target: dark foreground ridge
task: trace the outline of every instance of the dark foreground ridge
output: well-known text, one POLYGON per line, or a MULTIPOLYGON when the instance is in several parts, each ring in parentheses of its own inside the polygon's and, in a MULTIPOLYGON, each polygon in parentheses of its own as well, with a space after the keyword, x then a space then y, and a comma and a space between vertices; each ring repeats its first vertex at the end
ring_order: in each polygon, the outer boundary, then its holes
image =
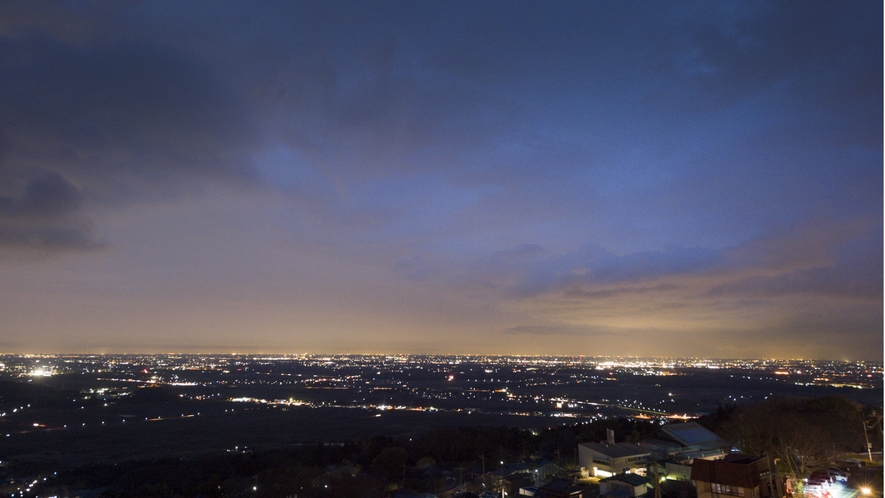
MULTIPOLYGON (((288 445, 284 448, 237 447, 228 451, 197 452, 189 456, 108 462, 29 476, 25 482, 37 482, 25 496, 167 496, 366 497, 405 496, 439 497, 487 491, 514 497, 520 488, 541 490, 546 485, 571 488, 577 493, 566 496, 598 497, 608 489, 611 479, 587 478, 588 471, 576 454, 582 444, 609 439, 626 446, 661 445, 661 426, 651 421, 620 418, 539 430, 526 430, 513 427, 444 427, 396 437, 377 435, 334 444, 322 443, 288 445)), ((746 428, 747 418, 766 417, 775 425, 787 404, 798 412, 788 420, 798 431, 819 436, 820 462, 804 470, 807 476, 826 468, 842 467, 846 481, 839 484, 840 489, 860 489, 866 485, 881 491, 881 441, 877 442, 878 467, 860 459, 858 453, 863 447, 859 421, 863 414, 859 406, 843 398, 779 399, 746 407, 730 406, 697 420, 703 427, 759 444, 769 454, 780 454, 777 439, 767 440, 746 428)), ((694 498, 698 496, 694 481, 661 473, 666 479, 660 489, 662 498, 694 498)), ((666 460, 646 459, 631 468, 630 476, 651 493, 648 469, 657 466, 666 473, 666 460)), ((775 464, 778 476, 787 477, 791 469, 775 464)), ((663 427, 690 426, 695 425, 680 423, 663 427)), ((8 483, 6 491, 16 484, 8 483)))

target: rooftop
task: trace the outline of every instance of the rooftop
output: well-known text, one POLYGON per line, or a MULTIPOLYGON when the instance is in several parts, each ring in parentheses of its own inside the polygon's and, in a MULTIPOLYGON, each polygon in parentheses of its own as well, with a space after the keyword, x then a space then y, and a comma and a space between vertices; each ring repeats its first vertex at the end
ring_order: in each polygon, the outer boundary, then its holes
POLYGON ((611 458, 620 458, 632 456, 646 456, 650 455, 650 450, 631 443, 624 442, 612 444, 605 442, 599 443, 583 443, 580 445, 611 458))
POLYGON ((728 442, 716 434, 695 422, 687 422, 689 423, 670 424, 662 426, 661 432, 672 438, 676 441, 686 446, 697 446, 703 449, 722 448, 730 446, 728 442))
POLYGON ((618 474, 613 476, 605 478, 600 480, 600 482, 608 482, 617 481, 624 482, 632 486, 637 486, 648 485, 652 483, 648 478, 641 476, 637 474, 618 474))

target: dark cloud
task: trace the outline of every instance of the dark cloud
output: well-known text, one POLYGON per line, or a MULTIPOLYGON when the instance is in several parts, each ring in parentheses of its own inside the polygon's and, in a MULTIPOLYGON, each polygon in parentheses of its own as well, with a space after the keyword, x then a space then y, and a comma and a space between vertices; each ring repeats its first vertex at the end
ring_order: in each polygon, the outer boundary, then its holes
POLYGON ((621 336, 626 335, 632 331, 615 327, 593 326, 567 325, 525 325, 507 328, 500 332, 507 335, 559 336, 566 335, 575 335, 591 337, 606 336, 621 336))
POLYGON ((873 261, 866 272, 856 272, 852 266, 841 265, 823 268, 804 269, 777 276, 753 276, 739 279, 730 283, 713 287, 708 294, 712 296, 734 295, 749 298, 774 297, 793 295, 814 294, 872 301, 882 301, 882 271, 876 272, 877 267, 881 270, 881 264, 877 265, 873 261))
POLYGON ((861 304, 850 304, 834 309, 814 308, 802 309, 799 313, 790 314, 773 324, 767 330, 786 343, 793 342, 810 342, 837 348, 841 342, 848 342, 854 349, 867 348, 881 351, 883 338, 881 327, 883 319, 883 309, 874 303, 863 303, 861 304))
POLYGON ((78 209, 80 205, 80 191, 58 173, 49 173, 41 177, 36 178, 28 182, 21 198, 0 197, 0 216, 10 218, 31 219, 57 218, 78 209))
POLYGON ((49 172, 32 179, 26 183, 20 196, 0 196, 0 246, 9 249, 23 249, 43 251, 53 251, 69 249, 93 249, 102 246, 93 236, 88 221, 83 220, 80 214, 81 196, 80 190, 58 173, 49 172))
POLYGON ((81 248, 98 246, 90 234, 90 208, 131 204, 138 200, 163 199, 199 190, 206 181, 235 185, 249 183, 253 176, 247 154, 252 141, 245 112, 206 66, 177 51, 145 41, 70 42, 44 34, 0 35, 0 199, 3 223, 3 245, 24 247, 81 248))
POLYGON ((0 224, 0 247, 9 250, 28 250, 32 256, 41 256, 49 252, 73 250, 91 250, 101 248, 104 244, 95 240, 88 225, 70 228, 66 227, 57 227, 45 224, 39 225, 12 225, 0 224))
MULTIPOLYGON (((881 97, 882 75, 882 53, 868 49, 871 45, 880 43, 882 38, 882 6, 864 2, 852 3, 808 2, 800 5, 780 2, 762 2, 757 4, 721 5, 725 11, 703 18, 687 18, 683 27, 686 35, 682 65, 673 68, 686 76, 692 91, 678 94, 692 99, 680 104, 698 110, 730 106, 743 99, 774 91, 797 111, 795 104, 801 102, 802 111, 821 111, 828 116, 832 124, 850 125, 849 129, 832 128, 841 137, 854 135, 852 142, 875 146, 881 139, 881 109, 867 104, 881 97)), ((779 108, 770 111, 779 114, 779 108)))
POLYGON ((717 334, 723 344, 733 344, 744 350, 742 354, 753 357, 820 358, 844 360, 863 359, 880 361, 883 344, 882 324, 884 319, 881 303, 858 303, 844 302, 840 305, 821 305, 799 306, 790 312, 758 324, 730 331, 722 331, 717 334))
POLYGON ((657 294, 678 291, 684 291, 687 286, 683 284, 665 283, 660 284, 644 285, 621 286, 609 287, 602 289, 593 289, 575 285, 569 288, 565 291, 564 295, 571 298, 576 297, 591 299, 604 299, 621 297, 633 295, 657 294))
POLYGON ((219 175, 243 166, 233 161, 234 147, 248 142, 245 114, 239 109, 233 95, 227 94, 205 67, 175 51, 145 42, 119 42, 107 45, 79 47, 43 37, 13 38, 0 38, 0 69, 3 75, 2 122, 8 162, 42 159, 66 165, 72 169, 113 174, 116 170, 127 170, 146 175, 156 171, 195 170, 219 175))
POLYGON ((882 276, 881 229, 862 221, 846 225, 816 219, 788 230, 757 237, 739 246, 719 250, 673 249, 616 256, 595 245, 557 257, 544 250, 520 251, 524 267, 501 265, 491 281, 516 305, 524 309, 532 320, 543 320, 544 324, 511 327, 502 331, 508 334, 576 336, 594 337, 601 333, 652 334, 676 343, 690 339, 699 350, 720 348, 724 355, 783 355, 790 350, 812 357, 827 357, 827 350, 840 349, 838 337, 844 338, 842 349, 857 357, 867 357, 864 344, 881 344, 882 300, 882 276), (769 339, 769 348, 758 344, 757 336, 769 339))
POLYGON ((555 335, 578 335, 587 333, 585 328, 576 326, 554 325, 524 325, 507 328, 501 331, 501 333, 511 335, 538 335, 542 336, 555 335))
POLYGON ((739 246, 719 249, 699 248, 668 248, 657 251, 646 251, 618 256, 607 251, 598 245, 591 245, 563 255, 553 255, 538 248, 513 252, 523 256, 517 263, 509 264, 506 258, 497 258, 499 271, 504 273, 515 271, 524 278, 513 287, 523 297, 563 292, 571 296, 612 297, 623 291, 630 294, 670 291, 691 286, 698 287, 699 278, 714 282, 725 279, 729 283, 715 286, 709 291, 714 294, 743 290, 750 297, 785 292, 854 295, 859 298, 881 298, 881 249, 881 228, 870 229, 870 224, 862 221, 846 224, 818 220, 748 240, 739 246), (680 281, 693 282, 684 286, 680 281))
MULTIPOLYGON (((551 292, 564 291, 572 295, 600 292, 607 294, 615 292, 613 288, 594 291, 588 290, 598 286, 605 286, 626 282, 632 283, 651 282, 673 275, 692 275, 710 271, 723 262, 721 255, 717 250, 698 248, 683 248, 673 247, 658 251, 646 251, 620 256, 610 253, 598 245, 589 245, 579 250, 563 255, 538 259, 527 265, 530 269, 527 278, 513 288, 517 295, 526 296, 551 292)), ((641 292, 634 289, 629 292, 641 292)))
POLYGON ((775 297, 793 295, 816 295, 870 302, 881 302, 883 294, 882 234, 880 229, 865 230, 857 226, 828 227, 817 225, 810 229, 816 231, 814 235, 804 233, 790 242, 780 238, 776 240, 756 241, 744 248, 731 251, 743 265, 751 262, 746 257, 754 253, 758 258, 751 266, 765 270, 765 274, 743 277, 739 275, 727 283, 712 287, 709 291, 710 296, 743 296, 748 298, 775 297))

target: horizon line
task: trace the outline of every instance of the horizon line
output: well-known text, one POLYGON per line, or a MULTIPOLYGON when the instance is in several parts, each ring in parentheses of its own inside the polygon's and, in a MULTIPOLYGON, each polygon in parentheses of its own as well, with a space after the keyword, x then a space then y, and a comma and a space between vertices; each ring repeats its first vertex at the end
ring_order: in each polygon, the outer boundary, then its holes
POLYGON ((844 359, 822 358, 729 357, 681 356, 616 355, 558 354, 516 354, 494 353, 418 353, 366 352, 349 352, 345 353, 319 352, 297 352, 299 353, 260 351, 255 352, 233 351, 220 352, 198 351, 129 352, 7 352, 0 351, 0 356, 110 356, 117 355, 140 356, 181 355, 204 356, 324 356, 350 356, 354 357, 387 356, 459 357, 534 358, 591 358, 612 359, 616 358, 670 360, 763 361, 825 361, 849 363, 854 362, 885 363, 884 359, 844 359))

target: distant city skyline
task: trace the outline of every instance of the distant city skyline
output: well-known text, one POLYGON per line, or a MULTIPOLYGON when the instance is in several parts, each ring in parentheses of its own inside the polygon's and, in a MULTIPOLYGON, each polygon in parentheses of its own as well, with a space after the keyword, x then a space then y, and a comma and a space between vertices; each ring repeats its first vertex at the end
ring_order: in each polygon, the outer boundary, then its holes
POLYGON ((527 2, 217 2, 202 4, 160 0, 146 3, 3 3, 0 16, 0 352, 416 353, 883 360, 883 2, 527 2))

